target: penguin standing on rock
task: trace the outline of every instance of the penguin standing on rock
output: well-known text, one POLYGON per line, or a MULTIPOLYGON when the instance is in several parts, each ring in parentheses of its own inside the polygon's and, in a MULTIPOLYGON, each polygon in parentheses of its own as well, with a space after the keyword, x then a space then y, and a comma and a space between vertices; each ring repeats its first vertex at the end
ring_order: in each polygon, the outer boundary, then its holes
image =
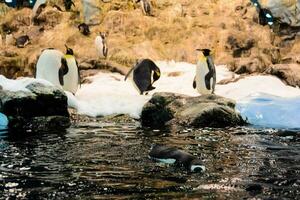
POLYGON ((151 16, 151 5, 149 1, 147 0, 137 0, 136 3, 139 3, 140 2, 142 10, 144 14, 144 15, 151 16))
POLYGON ((89 27, 86 23, 82 23, 78 25, 78 28, 81 33, 86 36, 88 36, 90 34, 90 30, 89 27))
POLYGON ((267 25, 272 26, 274 23, 274 18, 270 10, 265 8, 262 8, 261 4, 257 1, 259 0, 251 0, 251 1, 257 9, 257 11, 259 14, 259 24, 264 26, 267 25))
POLYGON ((29 45, 30 39, 28 35, 23 35, 17 38, 16 39, 15 45, 19 48, 24 48, 28 43, 29 45))
POLYGON ((151 147, 149 155, 150 157, 151 158, 160 162, 162 162, 170 164, 174 164, 185 167, 185 168, 191 172, 203 172, 205 171, 205 167, 200 159, 199 159, 195 156, 185 152, 181 150, 179 150, 173 147, 169 147, 156 144, 151 147))
POLYGON ((196 75, 193 82, 193 88, 197 89, 200 94, 213 94, 215 89, 216 79, 216 72, 214 63, 211 54, 212 56, 211 50, 207 49, 198 49, 196 50, 201 52, 200 53, 196 67, 196 75))
POLYGON ((73 50, 65 45, 66 47, 66 55, 57 50, 53 49, 47 49, 43 51, 39 58, 37 62, 36 69, 36 78, 43 79, 48 81, 57 86, 61 87, 65 90, 75 94, 80 84, 80 75, 78 65, 76 60, 74 56, 73 50))
POLYGON ((144 59, 141 61, 136 63, 136 64, 128 73, 125 77, 125 82, 127 78, 131 79, 135 87, 142 96, 144 92, 148 92, 156 88, 151 85, 160 78, 160 70, 157 66, 152 60, 148 59, 144 59))
POLYGON ((73 5, 75 8, 75 5, 73 1, 71 0, 65 0, 63 1, 66 12, 67 11, 69 11, 73 5))
POLYGON ((106 34, 101 32, 100 32, 98 36, 95 39, 95 46, 99 57, 103 57, 107 58, 108 52, 107 41, 106 34))

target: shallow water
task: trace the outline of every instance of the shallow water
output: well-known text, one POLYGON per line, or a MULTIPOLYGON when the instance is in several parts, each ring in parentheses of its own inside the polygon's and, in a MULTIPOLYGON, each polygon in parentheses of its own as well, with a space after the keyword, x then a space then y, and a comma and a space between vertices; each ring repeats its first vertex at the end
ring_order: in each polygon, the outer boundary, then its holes
POLYGON ((300 136, 298 131, 278 131, 271 129, 238 128, 225 130, 215 129, 184 130, 172 131, 144 130, 140 128, 138 123, 123 123, 87 122, 74 125, 65 132, 58 132, 12 137, 2 131, 0 142, 0 199, 10 197, 34 199, 120 199, 171 198, 191 199, 201 197, 207 199, 237 199, 255 197, 267 198, 271 197, 281 199, 285 197, 294 199, 300 196, 300 136), (206 173, 189 173, 183 169, 174 166, 154 162, 147 157, 152 143, 165 144, 183 149, 202 158, 206 168, 206 173))

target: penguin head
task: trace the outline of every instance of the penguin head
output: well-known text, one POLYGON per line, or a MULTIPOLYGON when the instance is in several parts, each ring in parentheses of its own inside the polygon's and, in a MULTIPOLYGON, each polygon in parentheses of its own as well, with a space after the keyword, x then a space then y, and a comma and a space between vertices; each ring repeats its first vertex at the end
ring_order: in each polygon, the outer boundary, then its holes
POLYGON ((198 57, 199 61, 204 61, 207 59, 205 58, 212 55, 212 51, 209 49, 196 49, 196 50, 201 52, 199 58, 198 57))
POLYGON ((103 41, 104 40, 105 40, 107 35, 105 35, 107 34, 103 32, 99 32, 99 34, 103 41))
POLYGON ((73 50, 66 45, 65 44, 66 50, 66 55, 74 55, 74 54, 73 50))

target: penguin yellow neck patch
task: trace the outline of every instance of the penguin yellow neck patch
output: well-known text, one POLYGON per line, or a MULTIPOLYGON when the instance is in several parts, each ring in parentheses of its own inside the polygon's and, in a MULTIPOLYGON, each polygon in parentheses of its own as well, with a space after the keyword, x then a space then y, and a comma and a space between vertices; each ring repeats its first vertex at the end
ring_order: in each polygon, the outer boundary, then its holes
POLYGON ((65 59, 69 59, 75 57, 73 55, 65 54, 64 57, 65 59))
POLYGON ((200 62, 206 62, 207 58, 203 55, 200 55, 198 59, 200 62))

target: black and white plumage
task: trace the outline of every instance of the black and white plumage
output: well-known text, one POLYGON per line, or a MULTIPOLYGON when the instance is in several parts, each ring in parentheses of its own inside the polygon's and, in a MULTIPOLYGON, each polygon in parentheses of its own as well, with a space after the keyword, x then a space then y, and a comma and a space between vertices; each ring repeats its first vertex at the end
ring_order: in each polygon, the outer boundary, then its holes
POLYGON ((144 14, 144 15, 151 16, 151 5, 149 1, 147 0, 137 0, 136 3, 139 3, 140 1, 141 8, 144 14))
POLYGON ((171 164, 174 164, 185 167, 188 170, 192 172, 201 172, 205 171, 205 167, 200 159, 195 156, 183 151, 178 149, 174 147, 169 147, 161 145, 156 144, 151 147, 149 155, 150 157, 151 158, 160 162, 171 164))
POLYGON ((125 82, 127 78, 130 78, 133 84, 137 90, 141 95, 145 92, 155 89, 152 84, 160 78, 160 70, 157 66, 152 60, 148 59, 144 59, 139 62, 137 62, 135 66, 131 68, 131 69, 125 77, 125 82))
POLYGON ((63 0, 64 6, 66 11, 69 11, 73 5, 75 8, 75 5, 73 1, 71 0, 63 0))
POLYGON ((28 35, 23 35, 17 38, 16 39, 15 45, 19 48, 24 48, 30 41, 30 39, 28 35))
POLYGON ((100 32, 98 36, 95 39, 95 45, 97 52, 98 56, 101 57, 107 58, 108 54, 107 37, 105 33, 100 32))
POLYGON ((77 62, 74 56, 73 50, 67 47, 66 54, 65 54, 55 49, 44 49, 37 62, 36 69, 36 78, 47 80, 53 84, 62 88, 65 90, 75 94, 80 84, 80 74, 77 62))
POLYGON ((78 28, 81 33, 86 36, 88 36, 90 34, 90 30, 89 27, 86 23, 82 23, 78 25, 78 28))
POLYGON ((211 55, 211 51, 208 49, 196 49, 201 52, 200 53, 196 67, 196 75, 193 82, 193 88, 196 88, 200 94, 213 94, 215 89, 216 79, 216 72, 215 67, 212 56, 211 55))

